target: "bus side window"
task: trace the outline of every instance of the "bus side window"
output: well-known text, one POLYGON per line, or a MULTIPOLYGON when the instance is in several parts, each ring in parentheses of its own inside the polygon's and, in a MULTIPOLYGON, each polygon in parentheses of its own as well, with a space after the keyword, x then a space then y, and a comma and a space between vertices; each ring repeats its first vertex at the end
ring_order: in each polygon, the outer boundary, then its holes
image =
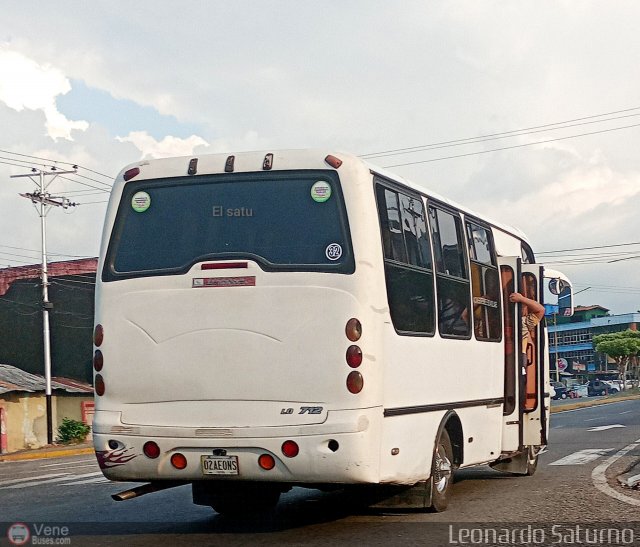
POLYGON ((433 274, 431 268, 431 254, 422 199, 393 190, 378 184, 376 190, 378 209, 385 263, 385 276, 390 315, 395 329, 400 333, 413 334, 433 334, 435 321, 433 281, 433 274))
POLYGON ((467 236, 470 259, 473 303, 474 331, 477 340, 501 341, 500 286, 499 277, 495 255, 489 229, 467 220, 467 236))
POLYGON ((446 337, 470 337, 470 305, 469 284, 464 247, 464 237, 460 216, 430 205, 429 209, 430 225, 436 263, 436 283, 437 289, 439 318, 438 322, 440 334, 446 337))

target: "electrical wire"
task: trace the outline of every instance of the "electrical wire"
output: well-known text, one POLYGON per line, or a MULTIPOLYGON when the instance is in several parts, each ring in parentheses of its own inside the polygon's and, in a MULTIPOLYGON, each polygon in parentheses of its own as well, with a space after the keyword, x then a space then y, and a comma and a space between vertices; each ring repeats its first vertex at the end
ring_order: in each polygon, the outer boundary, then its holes
MULTIPOLYGON (((557 122, 540 126, 536 126, 528 128, 512 130, 504 132, 440 142, 373 153, 364 154, 359 157, 365 158, 378 157, 386 157, 444 148, 469 144, 473 144, 517 136, 521 136, 580 126, 617 120, 631 117, 640 116, 640 113, 635 113, 615 117, 578 123, 569 123, 592 118, 606 116, 610 114, 604 114, 575 119, 563 122, 557 122)), ((628 109, 620 112, 626 112, 630 110, 639 110, 640 106, 632 109, 628 109)))

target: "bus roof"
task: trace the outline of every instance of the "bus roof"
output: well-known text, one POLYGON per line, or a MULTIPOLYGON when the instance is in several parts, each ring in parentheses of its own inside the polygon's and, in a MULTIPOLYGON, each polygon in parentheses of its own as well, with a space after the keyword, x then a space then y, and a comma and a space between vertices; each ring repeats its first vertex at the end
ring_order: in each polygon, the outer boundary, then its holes
POLYGON ((326 169, 331 167, 324 159, 330 156, 337 158, 343 163, 354 164, 358 163, 366 167, 370 172, 401 184, 459 210, 464 213, 480 219, 505 232, 528 242, 526 235, 520 229, 493 220, 431 190, 384 168, 376 165, 351 153, 324 149, 285 149, 272 151, 252 151, 232 153, 198 154, 184 156, 142 160, 130 164, 123 168, 116 178, 114 187, 125 182, 125 174, 136 168, 140 169, 140 174, 135 176, 135 180, 186 176, 186 174, 215 174, 228 172, 259 172, 267 170, 273 171, 303 169, 326 169), (195 165, 194 172, 188 171, 191 165, 195 165), (231 171, 228 168, 231 160, 231 171), (268 161, 269 167, 264 169, 268 161))

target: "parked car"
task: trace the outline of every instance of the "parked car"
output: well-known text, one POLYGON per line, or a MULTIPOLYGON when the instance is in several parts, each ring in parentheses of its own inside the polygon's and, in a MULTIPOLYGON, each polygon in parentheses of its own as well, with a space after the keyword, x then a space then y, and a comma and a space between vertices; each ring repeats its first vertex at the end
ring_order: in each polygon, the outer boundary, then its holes
POLYGON ((614 388, 618 391, 622 391, 624 383, 620 380, 604 380, 604 382, 608 384, 614 388))
POLYGON ((588 386, 585 384, 573 384, 570 389, 568 393, 569 397, 575 398, 586 397, 588 396, 588 386))
POLYGON ((555 400, 561 399, 565 399, 569 396, 568 389, 565 385, 560 382, 552 381, 550 386, 554 389, 555 393, 552 392, 551 398, 555 400))
POLYGON ((588 396, 601 396, 620 391, 619 389, 609 384, 604 381, 598 380, 592 380, 587 383, 588 396))

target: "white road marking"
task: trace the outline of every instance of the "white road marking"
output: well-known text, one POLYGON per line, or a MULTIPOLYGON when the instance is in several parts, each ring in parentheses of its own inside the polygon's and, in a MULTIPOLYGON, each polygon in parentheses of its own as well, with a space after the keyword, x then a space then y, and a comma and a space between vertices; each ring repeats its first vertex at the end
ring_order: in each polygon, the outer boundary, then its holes
POLYGON ((68 473, 50 473, 52 474, 41 475, 37 477, 31 477, 12 479, 8 480, 0 481, 0 488, 6 485, 16 484, 29 481, 45 478, 57 477, 71 475, 68 473))
POLYGON ((638 440, 622 449, 594 468, 592 472, 592 480, 595 487, 605 494, 618 500, 628 504, 640 507, 640 500, 625 495, 613 489, 608 483, 605 475, 607 468, 630 451, 634 449, 640 445, 640 438, 638 440))
POLYGON ((74 479, 79 478, 102 475, 101 471, 77 475, 67 473, 63 474, 66 476, 43 480, 39 480, 43 477, 32 477, 30 480, 33 482, 26 482, 21 484, 17 484, 9 486, 1 486, 0 489, 4 489, 8 488, 12 489, 29 487, 58 482, 74 480, 74 479))
POLYGON ((86 484, 97 483, 107 483, 111 482, 111 481, 107 479, 101 474, 102 476, 84 480, 71 482, 60 485, 63 486, 70 486, 86 484))
POLYGON ((39 467, 43 468, 48 467, 54 467, 73 466, 79 464, 87 464, 91 462, 98 464, 95 458, 87 459, 55 463, 40 465, 39 467))
POLYGON ((592 461, 604 455, 608 452, 615 450, 614 448, 598 448, 594 449, 585 449, 568 455, 548 465, 581 465, 592 461))
POLYGON ((594 427, 587 430, 588 431, 592 432, 603 431, 610 429, 617 428, 625 428, 626 426, 619 424, 612 424, 614 425, 610 425, 600 426, 594 427))

